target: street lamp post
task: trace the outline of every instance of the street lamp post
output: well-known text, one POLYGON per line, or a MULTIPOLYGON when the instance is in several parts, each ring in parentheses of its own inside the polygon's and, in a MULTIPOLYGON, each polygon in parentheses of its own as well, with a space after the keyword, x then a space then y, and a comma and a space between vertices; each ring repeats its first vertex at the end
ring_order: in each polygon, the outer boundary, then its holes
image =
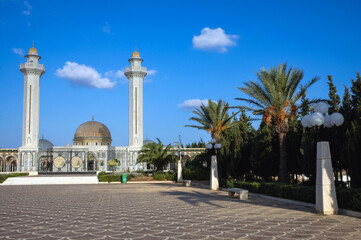
POLYGON ((208 149, 211 153, 211 160, 210 179, 210 186, 211 190, 218 190, 219 188, 218 172, 217 163, 217 155, 216 157, 217 151, 221 148, 221 144, 219 143, 215 143, 217 142, 215 138, 212 138, 210 143, 206 145, 206 149, 208 149))
POLYGON ((184 155, 184 152, 182 152, 180 146, 178 149, 178 153, 179 157, 177 167, 177 182, 181 182, 183 181, 182 174, 182 159, 184 155))
POLYGON ((344 121, 344 117, 339 113, 332 113, 331 115, 327 115, 329 106, 323 102, 319 102, 314 106, 315 113, 308 115, 304 116, 301 121, 303 127, 307 128, 311 128, 316 126, 320 133, 319 138, 317 141, 317 153, 316 176, 316 202, 315 206, 316 212, 324 214, 336 214, 338 211, 338 207, 336 195, 332 165, 329 143, 326 136, 324 134, 324 128, 330 128, 334 126, 341 126, 344 121))

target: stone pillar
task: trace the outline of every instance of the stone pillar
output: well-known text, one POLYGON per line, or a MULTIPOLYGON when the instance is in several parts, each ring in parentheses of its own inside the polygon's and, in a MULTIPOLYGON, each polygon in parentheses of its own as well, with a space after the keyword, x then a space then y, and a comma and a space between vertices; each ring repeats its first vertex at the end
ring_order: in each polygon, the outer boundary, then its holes
POLYGON ((183 181, 182 172, 182 165, 181 158, 178 159, 177 168, 177 182, 181 182, 183 181))
POLYGON ((329 146, 329 142, 325 141, 321 142, 317 142, 317 156, 316 179, 316 202, 315 207, 317 213, 326 214, 336 214, 338 211, 338 206, 335 187, 334 182, 334 178, 332 166, 330 150, 329 146))
POLYGON ((211 174, 210 181, 210 186, 211 190, 219 190, 218 172, 217 163, 217 157, 216 155, 212 155, 211 159, 211 163, 210 176, 211 174))

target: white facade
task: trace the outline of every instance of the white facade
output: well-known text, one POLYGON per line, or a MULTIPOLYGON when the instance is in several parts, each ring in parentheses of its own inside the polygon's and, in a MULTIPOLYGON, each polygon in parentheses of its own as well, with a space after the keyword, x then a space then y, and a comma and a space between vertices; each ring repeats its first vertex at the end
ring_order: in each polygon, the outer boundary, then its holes
POLYGON ((142 58, 141 60, 139 54, 136 50, 129 61, 132 65, 126 68, 125 74, 129 80, 129 146, 121 147, 106 145, 88 145, 80 146, 76 145, 70 146, 53 146, 52 143, 44 139, 39 140, 40 77, 45 73, 45 69, 43 65, 39 63, 40 56, 33 45, 26 56, 27 62, 20 65, 20 70, 24 75, 24 98, 22 144, 18 151, 16 158, 18 159, 16 167, 18 171, 41 172, 75 172, 106 171, 113 170, 108 166, 107 162, 114 158, 118 159, 119 165, 116 171, 134 171, 146 168, 146 164, 136 164, 138 152, 143 147, 143 80, 147 73, 145 68, 141 66, 142 58))

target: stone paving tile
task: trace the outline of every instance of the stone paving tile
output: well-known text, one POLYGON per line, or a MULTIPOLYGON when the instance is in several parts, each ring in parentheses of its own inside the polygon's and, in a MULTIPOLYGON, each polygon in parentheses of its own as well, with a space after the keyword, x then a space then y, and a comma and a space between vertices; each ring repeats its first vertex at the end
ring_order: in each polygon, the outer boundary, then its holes
POLYGON ((227 197, 227 193, 219 191, 215 192, 209 190, 182 186, 175 184, 101 184, 97 185, 55 185, 33 186, 0 186, 0 239, 107 239, 175 240, 204 239, 210 240, 233 239, 286 239, 361 239, 361 219, 339 215, 327 216, 315 214, 312 209, 255 197, 245 201, 227 197))

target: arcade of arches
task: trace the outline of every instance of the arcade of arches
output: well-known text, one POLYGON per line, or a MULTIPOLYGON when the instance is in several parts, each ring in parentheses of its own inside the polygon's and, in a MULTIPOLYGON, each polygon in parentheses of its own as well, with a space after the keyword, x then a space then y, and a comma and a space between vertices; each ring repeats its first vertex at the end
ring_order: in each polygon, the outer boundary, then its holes
POLYGON ((17 170, 17 161, 18 161, 17 157, 13 156, 14 155, 10 155, 5 157, 4 156, 0 156, 0 172, 16 172, 17 170))

